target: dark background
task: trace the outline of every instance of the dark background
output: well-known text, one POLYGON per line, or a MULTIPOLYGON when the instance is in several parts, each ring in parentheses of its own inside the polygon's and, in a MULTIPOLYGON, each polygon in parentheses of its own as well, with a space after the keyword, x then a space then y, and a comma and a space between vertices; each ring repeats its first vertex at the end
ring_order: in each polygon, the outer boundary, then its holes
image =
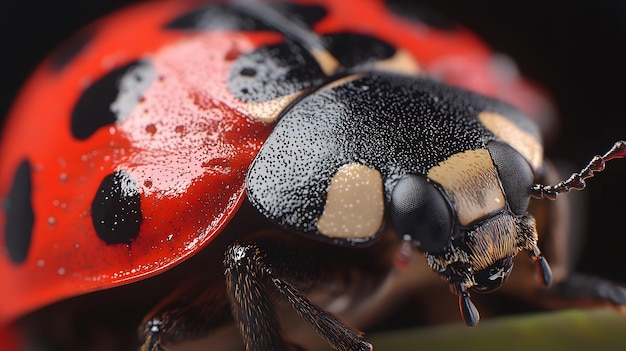
MULTIPOLYGON (((626 2, 605 0, 554 1, 544 0, 426 0, 421 2, 445 14, 476 32, 498 51, 506 53, 515 58, 524 74, 546 87, 554 97, 561 120, 561 135, 547 152, 547 157, 565 159, 577 167, 584 165, 594 154, 603 153, 616 140, 626 138, 625 84, 626 2)), ((0 60, 0 116, 4 116, 20 85, 29 73, 46 54, 77 29, 108 12, 133 2, 129 0, 23 0, 6 2, 0 6, 0 34, 2 38, 0 60)), ((608 170, 590 182, 587 194, 590 206, 587 230, 589 234, 579 266, 580 270, 626 282, 626 271, 621 260, 626 241, 626 229, 622 221, 626 216, 626 184, 622 181, 626 175, 626 162, 609 163, 608 170)))

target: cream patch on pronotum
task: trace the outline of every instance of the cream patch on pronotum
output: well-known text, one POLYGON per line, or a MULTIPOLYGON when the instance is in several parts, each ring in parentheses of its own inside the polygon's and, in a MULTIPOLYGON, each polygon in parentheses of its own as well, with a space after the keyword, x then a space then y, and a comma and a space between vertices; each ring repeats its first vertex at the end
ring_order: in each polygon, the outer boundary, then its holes
POLYGON ((513 122, 498 113, 484 111, 479 114, 479 121, 490 131, 495 134, 498 138, 507 143, 523 155, 533 168, 535 170, 539 169, 542 163, 543 152, 543 148, 539 141, 534 136, 523 130, 513 122))
POLYGON ((367 238, 376 234, 380 228, 383 219, 384 207, 383 187, 381 175, 378 171, 357 163, 350 163, 342 166, 333 177, 330 183, 326 203, 323 212, 318 221, 317 226, 318 231, 325 236, 337 238, 367 238))

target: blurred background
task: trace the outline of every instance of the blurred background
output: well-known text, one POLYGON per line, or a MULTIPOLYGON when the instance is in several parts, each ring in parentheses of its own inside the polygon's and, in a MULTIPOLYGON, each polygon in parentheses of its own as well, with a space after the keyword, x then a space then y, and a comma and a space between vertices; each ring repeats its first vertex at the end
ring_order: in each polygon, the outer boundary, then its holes
MULTIPOLYGON (((560 119, 560 135, 547 143, 549 147, 546 151, 548 158, 568 160, 574 172, 596 154, 603 153, 618 139, 626 138, 626 2, 617 0, 588 0, 566 1, 534 0, 422 0, 422 4, 442 13, 474 31, 496 50, 514 58, 523 74, 546 88, 554 100, 560 119)), ((136 1, 126 0, 22 0, 4 2, 0 7, 0 30, 2 53, 0 59, 0 118, 4 118, 12 100, 21 84, 45 55, 77 29, 109 12, 136 1)), ((588 233, 577 270, 626 283, 625 255, 626 241, 626 226, 621 221, 626 218, 626 161, 616 161, 608 164, 608 170, 590 182, 586 194, 589 206, 584 230, 588 233)), ((611 318, 608 324, 616 322, 611 318)), ((483 329, 487 336, 490 331, 483 329)))

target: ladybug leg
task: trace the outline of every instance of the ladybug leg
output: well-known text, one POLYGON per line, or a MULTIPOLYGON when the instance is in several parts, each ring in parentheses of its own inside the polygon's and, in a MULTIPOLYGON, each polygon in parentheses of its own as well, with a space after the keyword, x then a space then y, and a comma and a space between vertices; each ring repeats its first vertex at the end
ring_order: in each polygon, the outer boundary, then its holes
POLYGON ((221 327, 232 323, 232 318, 230 314, 228 301, 225 294, 223 285, 208 285, 200 279, 191 279, 181 286, 164 300, 145 318, 139 331, 140 337, 143 341, 140 351, 159 351, 167 349, 164 345, 171 345, 202 338, 221 327))
POLYGON ((577 300, 583 303, 588 301, 601 303, 608 302, 616 306, 622 306, 626 305, 626 290, 622 287, 611 281, 597 277, 576 273, 571 275, 565 280, 552 288, 550 292, 558 296, 571 300, 577 300))
POLYGON ((307 267, 302 267, 302 257, 284 247, 277 253, 275 244, 263 247, 261 242, 246 242, 232 244, 227 250, 225 257, 225 271, 227 290, 232 306, 233 314, 243 337, 246 351, 282 350, 286 348, 270 296, 270 291, 275 290, 290 303, 299 316, 315 328, 316 332, 336 350, 372 350, 372 345, 362 339, 361 333, 345 325, 334 316, 315 305, 296 287, 289 281, 288 277, 297 280, 307 274, 307 267))

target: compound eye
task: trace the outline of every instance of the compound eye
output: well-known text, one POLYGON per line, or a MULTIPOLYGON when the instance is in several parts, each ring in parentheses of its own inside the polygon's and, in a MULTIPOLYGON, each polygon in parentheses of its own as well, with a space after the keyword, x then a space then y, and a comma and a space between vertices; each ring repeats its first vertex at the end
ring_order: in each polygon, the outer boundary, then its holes
POLYGON ((397 233, 402 237, 409 234, 418 249, 427 252, 431 252, 441 249, 449 242, 452 232, 454 217, 449 205, 442 192, 438 189, 423 176, 415 175, 405 175, 397 184, 392 193, 390 208, 392 222, 397 233))
POLYGON ((474 274, 475 281, 478 282, 476 286, 472 287, 472 290, 481 293, 488 293, 500 287, 505 281, 509 275, 513 266, 513 257, 508 257, 497 261, 488 268, 485 269, 474 274))
POLYGON ((502 184, 507 202, 512 212, 519 215, 526 214, 530 198, 530 190, 533 183, 534 173, 528 162, 519 152, 509 145, 505 143, 496 141, 492 141, 486 146, 496 167, 502 184))

